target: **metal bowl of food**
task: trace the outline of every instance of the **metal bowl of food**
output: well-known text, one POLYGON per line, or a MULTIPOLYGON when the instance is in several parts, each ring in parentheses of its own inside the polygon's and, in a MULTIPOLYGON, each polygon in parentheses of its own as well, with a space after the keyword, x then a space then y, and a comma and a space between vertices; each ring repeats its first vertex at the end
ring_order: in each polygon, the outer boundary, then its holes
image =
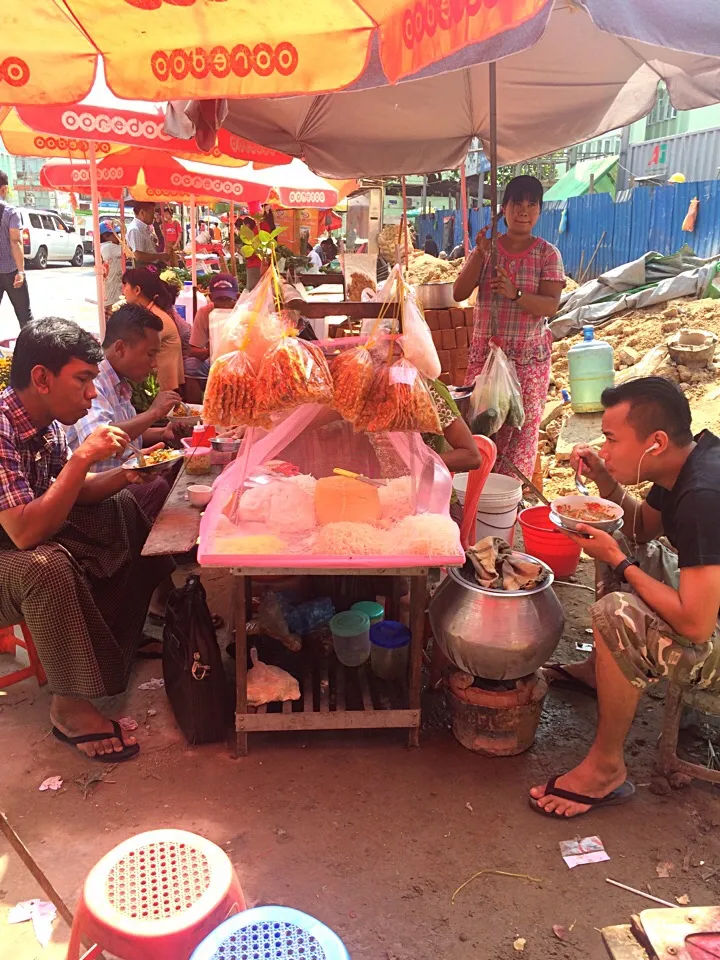
POLYGON ((136 456, 126 460, 122 465, 123 469, 128 471, 148 473, 159 472, 163 470, 179 459, 183 457, 183 451, 167 448, 162 448, 141 457, 136 456))
POLYGON ((622 519, 624 512, 621 506, 611 501, 598 497, 579 495, 570 495, 554 499, 551 503, 551 514, 559 525, 569 530, 576 530, 579 524, 585 524, 596 529, 612 533, 618 528, 618 522, 622 519))
POLYGON ((236 455, 240 449, 241 439, 230 437, 216 436, 210 439, 211 446, 214 451, 225 454, 236 455))
POLYGON ((453 295, 454 281, 446 281, 444 282, 433 282, 418 284, 414 285, 415 293, 416 297, 425 309, 444 309, 457 305, 453 295))

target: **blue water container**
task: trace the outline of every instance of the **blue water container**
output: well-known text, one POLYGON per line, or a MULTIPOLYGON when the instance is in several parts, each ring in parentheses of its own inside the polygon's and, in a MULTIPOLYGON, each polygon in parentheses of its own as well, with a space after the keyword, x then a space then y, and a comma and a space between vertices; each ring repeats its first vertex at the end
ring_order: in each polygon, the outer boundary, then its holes
POLYGON ((569 381, 571 398, 571 405, 574 413, 600 412, 603 408, 600 397, 604 389, 614 385, 614 355, 612 346, 607 342, 594 339, 594 328, 588 325, 583 327, 583 341, 573 346, 568 352, 569 381))

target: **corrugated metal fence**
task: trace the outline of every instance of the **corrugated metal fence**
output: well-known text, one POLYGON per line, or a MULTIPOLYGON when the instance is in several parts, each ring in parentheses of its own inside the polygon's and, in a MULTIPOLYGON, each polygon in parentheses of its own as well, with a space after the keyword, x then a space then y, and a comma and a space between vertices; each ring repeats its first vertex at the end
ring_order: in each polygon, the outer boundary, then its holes
MULTIPOLYGON (((567 273, 577 279, 582 271, 586 271, 586 279, 593 278, 611 268, 633 260, 652 250, 665 255, 673 253, 687 243, 699 257, 709 257, 720 253, 720 179, 693 183, 676 184, 654 188, 645 187, 619 193, 615 203, 608 194, 590 195, 545 203, 535 233, 557 246, 561 252, 567 273), (682 232, 681 227, 692 198, 697 196, 700 202, 695 232, 682 232)), ((428 232, 442 248, 444 218, 454 217, 455 244, 463 242, 461 213, 447 210, 416 218, 416 229, 420 248, 428 232)), ((478 230, 489 222, 489 206, 469 213, 471 245, 478 230)))

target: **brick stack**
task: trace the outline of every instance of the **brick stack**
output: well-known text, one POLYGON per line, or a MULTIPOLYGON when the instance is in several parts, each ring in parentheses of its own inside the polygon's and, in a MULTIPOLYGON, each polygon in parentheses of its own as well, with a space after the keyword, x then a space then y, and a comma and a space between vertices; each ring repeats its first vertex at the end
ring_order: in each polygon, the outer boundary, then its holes
POLYGON ((473 327, 473 308, 454 307, 442 310, 425 309, 424 314, 437 349, 442 369, 441 380, 448 385, 463 385, 467 373, 469 350, 472 341, 473 327))

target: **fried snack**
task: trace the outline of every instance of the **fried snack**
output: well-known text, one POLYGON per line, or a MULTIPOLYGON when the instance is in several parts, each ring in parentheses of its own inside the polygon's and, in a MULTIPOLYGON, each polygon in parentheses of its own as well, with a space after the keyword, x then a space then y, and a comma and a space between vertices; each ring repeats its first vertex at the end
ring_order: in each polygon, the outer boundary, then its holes
POLYGON ((266 415, 277 412, 290 410, 305 403, 330 404, 333 398, 333 387, 331 374, 322 350, 311 342, 300 340, 293 336, 285 335, 268 350, 260 366, 257 377, 256 408, 257 415, 266 415))
POLYGON ((375 375, 375 369, 371 354, 364 345, 341 353, 332 361, 331 369, 334 387, 334 407, 348 422, 354 423, 365 403, 375 375))
POLYGON ((252 362, 248 355, 240 350, 217 358, 211 366, 204 398, 203 415, 204 421, 215 426, 230 427, 253 425, 257 422, 255 414, 256 378, 252 362))
POLYGON ((171 416, 175 418, 183 418, 191 416, 191 411, 189 407, 183 402, 179 402, 172 410, 171 416))
POLYGON ((362 298, 362 294, 365 289, 370 289, 373 293, 377 291, 377 283, 369 274, 358 271, 351 271, 350 278, 347 287, 347 299, 350 301, 359 302, 362 298))
POLYGON ((402 358, 391 365, 383 364, 378 368, 366 401, 355 423, 355 429, 370 432, 399 431, 415 431, 425 433, 441 434, 442 430, 437 410, 423 379, 416 368, 406 359, 402 358))

